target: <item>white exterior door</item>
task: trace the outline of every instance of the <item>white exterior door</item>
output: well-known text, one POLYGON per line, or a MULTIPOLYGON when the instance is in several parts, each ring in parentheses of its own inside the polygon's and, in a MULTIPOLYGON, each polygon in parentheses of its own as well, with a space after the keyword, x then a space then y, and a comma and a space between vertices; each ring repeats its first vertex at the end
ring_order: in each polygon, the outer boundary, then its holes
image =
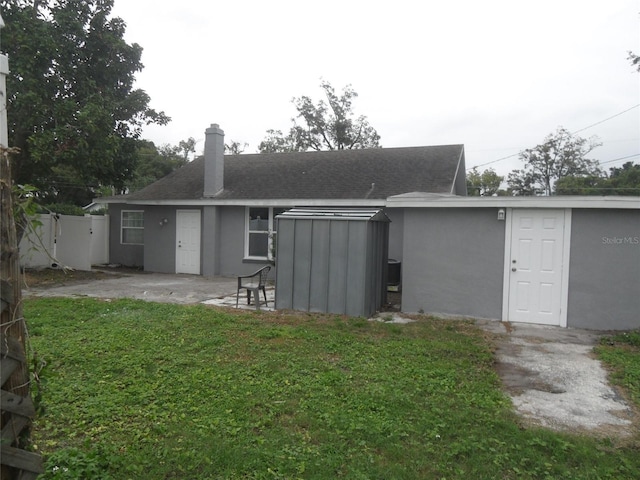
POLYGON ((509 321, 561 326, 566 326, 566 299, 566 280, 568 276, 568 267, 563 260, 565 256, 568 238, 565 238, 565 211, 548 209, 513 209, 510 216, 511 238, 505 257, 506 276, 508 280, 507 309, 509 321))
POLYGON ((201 227, 201 215, 199 210, 178 210, 176 220, 176 273, 200 274, 201 227))

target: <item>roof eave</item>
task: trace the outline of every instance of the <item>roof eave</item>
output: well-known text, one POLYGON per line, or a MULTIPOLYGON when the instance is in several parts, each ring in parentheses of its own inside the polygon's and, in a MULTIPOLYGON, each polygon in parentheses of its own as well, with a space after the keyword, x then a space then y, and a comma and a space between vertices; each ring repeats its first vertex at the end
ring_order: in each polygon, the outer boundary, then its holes
POLYGON ((387 204, 385 199, 275 199, 226 199, 203 198, 199 199, 165 200, 153 200, 131 199, 124 201, 111 201, 103 203, 116 203, 132 205, 176 206, 244 206, 248 205, 255 206, 270 206, 287 207, 291 206, 326 207, 336 206, 369 207, 383 207, 387 204))
POLYGON ((435 195, 413 193, 388 197, 387 202, 387 207, 408 208, 486 208, 490 207, 505 208, 557 208, 610 209, 640 209, 640 197, 605 196, 607 197, 585 196, 515 197, 498 196, 494 197, 433 196, 435 195))

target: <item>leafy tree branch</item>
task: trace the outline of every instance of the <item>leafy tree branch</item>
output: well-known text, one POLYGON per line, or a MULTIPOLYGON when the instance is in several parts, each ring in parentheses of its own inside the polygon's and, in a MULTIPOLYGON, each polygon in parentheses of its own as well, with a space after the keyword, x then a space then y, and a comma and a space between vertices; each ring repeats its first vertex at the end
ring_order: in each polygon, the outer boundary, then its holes
POLYGON ((467 175, 467 191, 469 196, 492 196, 500 194, 500 186, 505 177, 499 175, 491 168, 485 170, 481 173, 474 167, 467 175))
POLYGON ((261 153, 332 150, 372 148, 380 147, 379 143, 380 137, 377 132, 369 123, 366 117, 362 115, 355 117, 353 110, 353 101, 358 95, 349 84, 344 88, 341 94, 337 94, 333 86, 328 81, 322 81, 320 86, 324 93, 326 100, 319 100, 316 104, 309 96, 304 96, 291 100, 297 111, 297 116, 291 119, 293 124, 288 133, 284 134, 281 130, 267 129, 267 135, 258 148, 261 153))
POLYGON ((150 123, 165 124, 170 120, 166 115, 151 108, 149 96, 142 90, 134 88, 135 74, 143 68, 141 61, 142 49, 138 44, 127 44, 124 39, 125 23, 121 18, 110 18, 114 0, 4 0, 1 5, 6 26, 3 32, 3 47, 7 49, 11 65, 11 72, 7 79, 9 119, 9 144, 20 149, 13 163, 13 174, 17 184, 31 184, 38 188, 38 195, 44 203, 55 202, 82 205, 88 203, 100 187, 109 186, 121 191, 132 177, 137 160, 135 140, 140 136, 142 127, 150 123))
POLYGON ((602 174, 597 161, 586 158, 588 154, 594 149, 601 145, 595 136, 588 139, 573 135, 561 126, 556 132, 547 136, 543 143, 519 153, 520 158, 524 163, 524 168, 520 170, 515 170, 508 175, 509 189, 513 195, 553 195, 556 181, 567 176, 583 177, 588 176, 598 176, 602 174))

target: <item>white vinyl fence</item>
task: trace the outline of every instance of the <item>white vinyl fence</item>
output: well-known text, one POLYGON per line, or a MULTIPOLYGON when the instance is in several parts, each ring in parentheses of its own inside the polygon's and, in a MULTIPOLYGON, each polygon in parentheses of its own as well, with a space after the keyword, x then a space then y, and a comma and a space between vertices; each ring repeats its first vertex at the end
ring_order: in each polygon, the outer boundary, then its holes
POLYGON ((49 214, 42 214, 39 219, 42 224, 33 231, 26 232, 20 244, 20 253, 21 265, 28 268, 57 267, 68 267, 78 270, 90 271, 92 265, 108 263, 109 259, 108 242, 109 216, 94 215, 76 216, 49 214))

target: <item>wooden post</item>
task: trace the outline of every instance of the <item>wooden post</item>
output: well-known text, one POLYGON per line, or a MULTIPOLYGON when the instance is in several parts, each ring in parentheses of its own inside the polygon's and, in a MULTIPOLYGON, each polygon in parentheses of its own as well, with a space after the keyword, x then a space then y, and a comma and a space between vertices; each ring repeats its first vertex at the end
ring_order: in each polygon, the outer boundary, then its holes
MULTIPOLYGON (((35 411, 30 395, 30 380, 27 359, 25 354, 26 334, 26 325, 23 317, 19 255, 13 207, 11 170, 7 142, 6 91, 6 76, 8 72, 8 58, 0 53, 0 249, 0 387, 0 478, 9 480, 16 479, 35 479, 39 473, 44 472, 40 455, 23 450, 31 419, 35 416, 35 411)), ((0 15, 0 28, 5 25, 0 15)))

